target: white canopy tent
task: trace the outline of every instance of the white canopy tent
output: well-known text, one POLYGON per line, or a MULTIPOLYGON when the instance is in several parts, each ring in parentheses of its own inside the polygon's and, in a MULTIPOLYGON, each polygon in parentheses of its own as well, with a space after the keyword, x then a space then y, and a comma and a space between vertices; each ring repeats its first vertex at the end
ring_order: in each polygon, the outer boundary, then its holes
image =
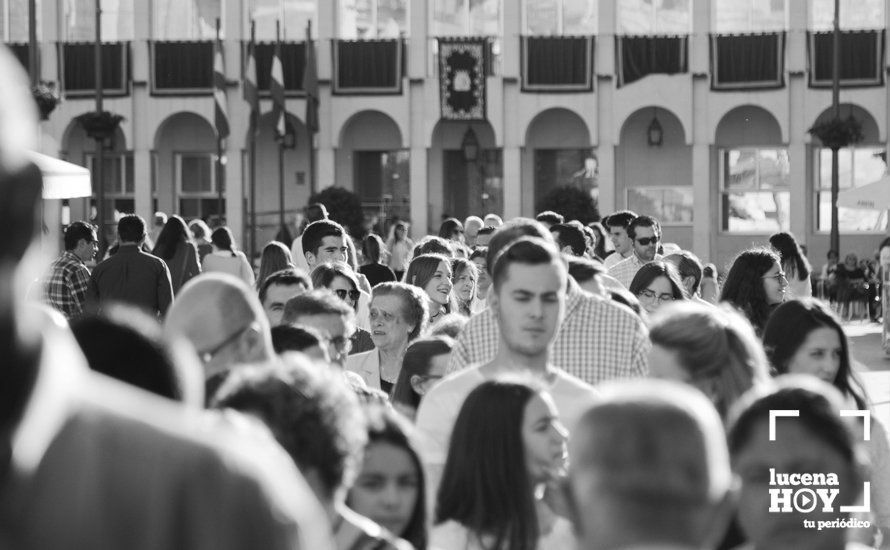
POLYGON ((43 177, 43 199, 66 199, 82 197, 88 197, 92 194, 90 173, 88 169, 71 163, 36 152, 30 152, 30 160, 41 170, 43 177))

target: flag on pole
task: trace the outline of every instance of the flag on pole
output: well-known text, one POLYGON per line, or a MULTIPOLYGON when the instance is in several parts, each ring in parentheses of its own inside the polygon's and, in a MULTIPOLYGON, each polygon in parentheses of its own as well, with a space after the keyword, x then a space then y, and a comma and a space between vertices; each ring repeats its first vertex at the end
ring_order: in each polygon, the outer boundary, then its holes
POLYGON ((258 131, 259 101, 259 96, 257 86, 257 74, 255 54, 255 23, 251 21, 251 34, 250 41, 247 48, 247 65, 243 81, 243 95, 250 108, 249 128, 252 133, 256 135, 258 131))
POLYGON ((275 122, 275 128, 277 136, 282 140, 286 133, 286 113, 283 72, 283 68, 281 60, 280 38, 276 40, 271 70, 270 89, 273 102, 273 114, 275 122))
POLYGON ((319 128, 318 114, 319 102, 319 96, 316 57, 311 34, 311 20, 307 25, 305 52, 306 57, 304 66, 303 87, 306 94, 306 118, 305 123, 310 134, 318 132, 319 128))
POLYGON ((219 28, 217 28, 217 38, 214 44, 213 88, 214 104, 214 121, 218 136, 220 139, 228 137, 230 131, 226 106, 226 82, 222 51, 222 45, 219 35, 219 28))

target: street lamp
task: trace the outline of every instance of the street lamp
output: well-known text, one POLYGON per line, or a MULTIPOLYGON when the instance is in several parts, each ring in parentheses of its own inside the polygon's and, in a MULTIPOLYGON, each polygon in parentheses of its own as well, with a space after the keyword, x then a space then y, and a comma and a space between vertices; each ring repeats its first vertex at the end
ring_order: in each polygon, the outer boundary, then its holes
POLYGON ((464 160, 469 163, 476 162, 478 158, 480 148, 478 140, 475 133, 471 127, 469 127, 463 137, 461 148, 464 160))

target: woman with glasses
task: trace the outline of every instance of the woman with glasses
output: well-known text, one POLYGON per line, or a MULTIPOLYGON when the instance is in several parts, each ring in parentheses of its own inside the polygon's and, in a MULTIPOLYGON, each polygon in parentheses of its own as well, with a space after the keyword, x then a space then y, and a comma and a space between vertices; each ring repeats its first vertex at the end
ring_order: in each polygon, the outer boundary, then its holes
POLYGON ((416 417, 416 412, 421 399, 431 387, 446 375, 448 364, 455 341, 446 336, 431 336, 418 339, 409 345, 405 353, 398 379, 392 393, 392 403, 400 412, 413 421, 416 417))
MULTIPOLYGON (((330 262, 317 265, 310 274, 313 289, 326 288, 330 290, 353 309, 358 315, 359 307, 359 299, 361 295, 356 277, 354 273, 347 264, 340 262, 330 262)), ((366 352, 375 347, 368 331, 358 325, 352 338, 350 355, 366 352)))
POLYGON ((660 260, 656 260, 643 265, 637 272, 630 284, 629 290, 638 300, 648 314, 653 314, 664 304, 670 303, 676 300, 684 300, 688 298, 678 273, 673 265, 660 260))
POLYGON ((373 289, 369 316, 373 349, 367 352, 351 355, 347 360, 346 369, 361 376, 369 388, 378 389, 390 394, 399 376, 407 346, 425 329, 427 315, 426 298, 419 289, 406 284, 389 282, 379 284, 373 289))
POLYGON ((751 323, 759 337, 773 309, 784 301, 788 283, 782 270, 779 256, 772 250, 765 248, 754 248, 741 252, 734 260, 725 280, 719 301, 727 302, 741 311, 751 323))

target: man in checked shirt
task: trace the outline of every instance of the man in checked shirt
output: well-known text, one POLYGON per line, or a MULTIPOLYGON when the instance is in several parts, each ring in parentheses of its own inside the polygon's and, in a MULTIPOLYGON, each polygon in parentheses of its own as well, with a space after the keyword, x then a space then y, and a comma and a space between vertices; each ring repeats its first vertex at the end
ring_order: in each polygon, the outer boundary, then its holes
POLYGON ((96 255, 98 250, 98 243, 95 227, 83 221, 76 221, 66 229, 64 237, 65 250, 61 256, 53 262, 44 286, 45 299, 48 304, 63 314, 66 318, 71 319, 83 313, 83 305, 90 277, 90 272, 85 263, 92 260, 96 255))
MULTIPOLYGON (((592 385, 608 380, 646 377, 648 373, 648 351, 650 347, 648 332, 643 323, 630 309, 613 301, 586 293, 570 278, 566 296, 565 315, 553 345, 550 357, 551 361, 570 374, 592 385)), ((486 309, 472 316, 457 341, 451 356, 448 372, 453 373, 473 365, 490 361, 498 352, 498 326, 491 309, 486 309)), ((487 261, 490 271, 493 258, 512 241, 523 236, 536 236, 553 243, 553 237, 538 221, 517 217, 498 229, 493 235, 489 247, 487 261)))

